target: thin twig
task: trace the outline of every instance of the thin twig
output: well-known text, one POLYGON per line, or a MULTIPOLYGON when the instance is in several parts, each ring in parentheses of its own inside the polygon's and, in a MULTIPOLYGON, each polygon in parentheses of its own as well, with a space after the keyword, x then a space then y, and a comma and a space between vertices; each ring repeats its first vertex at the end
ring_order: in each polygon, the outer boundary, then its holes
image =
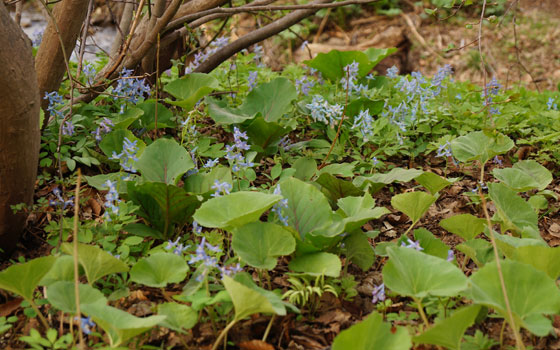
POLYGON ((516 58, 519 65, 530 77, 532 82, 535 86, 538 92, 540 92, 540 89, 532 74, 526 67, 522 62, 520 56, 520 51, 518 47, 518 42, 516 26, 516 17, 517 13, 516 8, 513 15, 512 23, 513 27, 514 39, 514 43, 516 54, 516 58))
POLYGON ((80 43, 78 63, 76 75, 76 79, 78 80, 80 76, 82 70, 83 58, 84 55, 87 38, 89 27, 89 25, 91 14, 93 10, 93 0, 90 0, 86 16, 85 22, 83 26, 83 30, 81 39, 80 43))
POLYGON ((81 180, 81 170, 79 167, 77 170, 77 181, 75 191, 74 212, 73 235, 73 251, 74 273, 75 298, 76 306, 76 316, 78 317, 79 339, 79 348, 83 350, 85 349, 85 343, 83 334, 82 330, 81 317, 80 301, 79 288, 79 277, 78 254, 78 235, 79 199, 81 180))

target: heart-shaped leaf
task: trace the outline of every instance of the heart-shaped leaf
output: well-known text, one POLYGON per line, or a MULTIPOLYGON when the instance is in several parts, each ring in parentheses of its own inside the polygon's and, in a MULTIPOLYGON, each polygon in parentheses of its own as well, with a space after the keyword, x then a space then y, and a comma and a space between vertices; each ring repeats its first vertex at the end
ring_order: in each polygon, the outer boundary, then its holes
POLYGON ((255 118, 255 114, 248 114, 243 110, 239 108, 234 108, 228 107, 227 102, 207 97, 206 99, 206 103, 208 107, 208 112, 211 118, 218 124, 223 124, 227 125, 234 124, 240 124, 247 120, 255 118))
POLYGON ((451 148, 454 156, 461 162, 465 162, 477 160, 484 164, 485 163, 497 155, 505 153, 511 149, 514 145, 513 141, 507 136, 500 134, 490 136, 482 131, 476 131, 460 137, 451 142, 451 148))
POLYGON ((390 211, 384 207, 375 207, 375 201, 367 191, 362 197, 356 197, 350 196, 339 199, 337 203, 340 209, 338 212, 343 217, 344 231, 348 232, 352 232, 361 228, 366 223, 371 220, 377 219, 386 214, 390 211))
POLYGON ((391 205, 396 209, 404 213, 415 223, 426 213, 431 205, 436 201, 437 197, 421 191, 417 191, 413 192, 409 192, 396 195, 392 197, 391 201, 391 205))
POLYGON ((516 248, 511 258, 518 261, 531 265, 537 269, 544 272, 554 280, 557 280, 560 275, 560 247, 554 247, 554 248, 543 246, 523 246, 516 248))
POLYGON ((359 78, 363 77, 371 71, 372 65, 368 56, 364 52, 358 51, 344 51, 332 50, 327 53, 319 53, 314 59, 305 61, 303 62, 308 66, 317 70, 321 73, 323 77, 337 83, 345 76, 344 68, 348 65, 356 61, 359 65, 357 77, 359 78))
POLYGON ((199 224, 205 227, 228 229, 233 229, 258 220, 262 214, 273 206, 277 202, 282 199, 282 196, 257 192, 240 191, 227 195, 213 198, 202 204, 200 208, 195 213, 193 217, 199 224))
POLYGON ((235 252, 242 260, 254 267, 263 269, 272 270, 277 265, 277 257, 291 254, 295 249, 296 242, 292 234, 281 226, 276 224, 257 221, 240 227, 234 232, 232 245, 235 252))
POLYGON ((188 306, 181 304, 170 302, 158 304, 158 315, 167 316, 159 325, 170 329, 180 333, 185 333, 185 330, 190 329, 196 325, 198 321, 198 312, 188 306))
POLYGON ((235 315, 234 319, 236 322, 256 313, 266 313, 275 314, 275 309, 266 297, 258 292, 236 281, 228 276, 224 276, 222 281, 233 302, 235 310, 235 315))
POLYGON ((333 350, 402 350, 407 350, 411 349, 412 345, 411 339, 408 331, 402 327, 394 327, 389 323, 383 322, 383 316, 377 312, 373 312, 363 321, 354 325, 348 329, 341 332, 335 339, 332 345, 333 350))
POLYGON ((51 256, 45 256, 28 261, 22 264, 14 264, 0 272, 0 288, 19 295, 28 300, 32 300, 34 291, 42 279, 49 271, 55 262, 57 257, 51 256))
POLYGON ((461 350, 461 341, 466 330, 470 326, 474 323, 475 319, 480 311, 481 307, 480 305, 471 305, 457 310, 449 317, 440 321, 420 335, 413 338, 415 343, 426 344, 439 345, 451 350, 461 350))
POLYGON ((161 182, 168 184, 176 184, 180 176, 189 170, 194 168, 194 164, 188 152, 173 139, 168 139, 160 138, 147 147, 136 163, 136 167, 141 173, 143 178, 148 181, 161 182))
POLYGON ((470 214, 458 214, 442 220, 439 224, 446 230, 463 238, 466 240, 470 240, 474 238, 481 233, 486 225, 486 220, 481 218, 476 217, 470 214))
POLYGON ((478 267, 482 267, 487 263, 494 260, 494 254, 493 249, 491 243, 485 240, 481 239, 472 239, 458 245, 456 247, 457 250, 463 253, 469 258, 473 260, 478 267))
POLYGON ((373 264, 375 257, 373 248, 364 234, 360 232, 355 232, 347 236, 344 240, 344 245, 346 252, 346 256, 351 262, 355 264, 359 267, 364 271, 369 270, 373 264))
POLYGON ((447 259, 449 250, 449 247, 429 231, 423 228, 418 229, 414 230, 414 236, 415 240, 419 241, 420 245, 423 249, 424 253, 444 259, 447 259))
POLYGON ((48 286, 54 282, 63 281, 74 281, 74 271, 73 256, 63 255, 58 257, 47 274, 42 278, 39 284, 43 286, 48 286))
MULTIPOLYGON (((511 260, 504 260, 500 263, 511 310, 515 319, 513 327, 522 326, 531 329, 524 324, 524 320, 528 318, 530 323, 535 315, 539 316, 543 314, 555 314, 560 312, 560 292, 554 281, 543 272, 536 269, 530 265, 511 260)), ((487 264, 472 275, 470 279, 471 287, 468 293, 471 299, 476 303, 482 304, 492 308, 507 320, 507 311, 496 263, 495 261, 487 264)))
POLYGON ((552 180, 552 174, 544 167, 534 160, 524 160, 515 164, 513 168, 495 169, 494 168, 493 175, 498 179, 514 190, 523 192, 535 189, 544 190, 552 180))
POLYGON ((281 140, 283 136, 288 134, 292 129, 286 128, 275 122, 268 122, 264 120, 264 118, 259 116, 253 120, 245 130, 246 130, 251 145, 256 146, 260 148, 259 152, 263 152, 266 154, 272 154, 276 153, 278 149, 277 145, 281 140))
POLYGON ((170 283, 178 283, 183 281, 186 277, 189 268, 184 259, 176 254, 164 252, 157 252, 145 258, 140 259, 130 270, 130 278, 132 281, 152 287, 164 287, 170 283))
POLYGON ((111 347, 117 347, 135 336, 145 332, 165 320, 165 316, 151 316, 142 318, 136 317, 126 312, 110 306, 100 303, 95 303, 91 304, 86 304, 81 307, 83 313, 92 318, 95 323, 106 331, 110 342, 111 347))
POLYGON ((354 179, 353 183, 358 187, 363 188, 367 185, 370 185, 370 190, 375 193, 376 192, 386 185, 395 182, 408 182, 423 174, 423 171, 419 169, 413 169, 393 168, 389 173, 383 174, 374 174, 370 176, 359 176, 354 179))
POLYGON ((337 278, 340 274, 341 268, 341 263, 340 259, 337 255, 325 252, 317 252, 298 256, 292 259, 289 264, 289 268, 294 271, 304 273, 315 276, 323 275, 337 278))
MULTIPOLYGON (((96 246, 78 243, 78 260, 84 269, 87 277, 88 282, 91 286, 96 281, 102 277, 113 273, 128 272, 128 265, 96 246)), ((69 255, 73 255, 73 245, 69 243, 62 243, 62 251, 69 255)))
POLYGON ((505 230, 511 230, 526 238, 530 238, 541 239, 538 224, 538 219, 537 215, 530 204, 516 194, 516 192, 505 185, 501 183, 488 183, 489 195, 496 207, 498 215, 502 221, 502 225, 505 230))
MULTIPOLYGON (((51 284, 47 289, 48 301, 55 307, 63 312, 75 315, 76 311, 75 285, 73 281, 61 281, 51 284)), ((103 294, 98 290, 89 285, 83 284, 79 284, 79 293, 80 305, 97 303, 106 304, 107 300, 103 294)))
POLYGON ((155 100, 151 99, 136 105, 137 108, 141 109, 144 112, 133 126, 139 129, 145 128, 147 131, 155 129, 156 123, 156 115, 157 117, 157 125, 158 129, 163 128, 176 127, 176 122, 172 120, 174 115, 166 106, 160 103, 157 103, 157 114, 156 111, 156 104, 155 100))
POLYGON ((201 73, 190 73, 165 85, 164 90, 176 98, 178 100, 174 101, 166 98, 166 102, 175 105, 182 107, 187 111, 191 110, 199 100, 214 90, 219 88, 219 83, 217 79, 207 74, 201 73))
POLYGON ((297 98, 297 92, 291 81, 283 77, 279 77, 267 83, 261 84, 255 88, 247 95, 241 108, 247 115, 253 115, 259 112, 266 122, 275 122, 291 109, 291 102, 297 98))
POLYGON ((418 298, 422 298, 429 295, 436 296, 455 296, 459 293, 467 288, 467 279, 461 270, 451 263, 439 258, 419 252, 412 248, 400 247, 390 247, 386 249, 390 258, 383 268, 383 280, 387 288, 402 295, 418 298))
POLYGON ((333 202, 335 202, 342 198, 350 196, 359 196, 363 194, 363 191, 356 187, 352 182, 340 179, 328 173, 322 173, 315 182, 321 185, 321 191, 333 202))
POLYGON ((442 177, 431 172, 426 171, 414 179, 429 191, 433 196, 438 192, 453 183, 442 177))

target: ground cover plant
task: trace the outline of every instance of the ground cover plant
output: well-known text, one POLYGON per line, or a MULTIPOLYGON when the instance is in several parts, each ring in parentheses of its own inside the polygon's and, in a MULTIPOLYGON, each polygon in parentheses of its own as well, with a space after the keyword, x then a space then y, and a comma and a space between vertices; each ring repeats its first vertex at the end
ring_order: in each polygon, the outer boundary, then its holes
MULTIPOLYGON (((449 349, 546 348, 554 342, 560 311, 560 252, 543 232, 558 213, 556 167, 560 154, 557 141, 560 130, 557 91, 538 92, 519 87, 507 89, 494 77, 483 86, 453 80, 453 67, 444 64, 433 77, 417 72, 401 75, 395 66, 380 74, 373 69, 396 48, 328 52, 275 72, 263 64, 259 45, 240 53, 208 74, 193 72, 198 61, 176 64, 151 88, 145 78, 123 68, 114 86, 91 102, 74 104, 69 115, 68 85, 44 95, 52 118, 44 121, 38 183, 43 194, 32 206, 18 205, 12 209, 29 213, 48 212, 43 256, 15 261, 0 272, 0 288, 11 295, 4 307, 24 310, 18 316, 0 317, 0 331, 6 344, 36 349, 95 348, 177 349, 181 348, 232 349, 449 349), (13 326, 24 318, 30 327, 26 335, 13 326), (522 147, 540 149, 528 158, 522 147)), ((84 64, 80 76, 86 86, 102 65, 84 64)), ((207 48, 228 44, 227 37, 217 37, 207 48)))

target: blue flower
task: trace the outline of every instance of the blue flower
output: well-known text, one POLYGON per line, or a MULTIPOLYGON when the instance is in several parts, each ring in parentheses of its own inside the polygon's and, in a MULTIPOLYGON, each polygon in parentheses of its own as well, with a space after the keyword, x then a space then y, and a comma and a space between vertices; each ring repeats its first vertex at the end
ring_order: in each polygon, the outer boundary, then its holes
POLYGON ((68 136, 72 136, 75 132, 74 126, 72 122, 68 120, 66 121, 65 121, 62 127, 62 135, 68 136))
POLYGON ((232 185, 226 182, 222 182, 222 184, 219 180, 215 180, 214 184, 211 188, 215 190, 215 192, 210 196, 215 197, 220 197, 221 195, 225 195, 230 194, 231 188, 232 190, 232 185))
POLYGON ((383 302, 386 298, 385 292, 385 288, 384 283, 383 283, 378 286, 374 287, 372 294, 373 295, 372 299, 372 303, 375 304, 376 304, 379 302, 383 302))
POLYGON ((445 259, 449 262, 452 262, 455 258, 455 256, 453 250, 449 249, 451 250, 448 250, 448 252, 447 259, 445 259))
POLYGON ((55 187, 52 191, 56 198, 56 200, 50 200, 49 203, 50 206, 58 207, 62 207, 63 210, 67 208, 69 206, 73 206, 73 197, 71 197, 67 200, 64 200, 58 187, 55 187))
POLYGON ((348 65, 343 68, 345 75, 341 78, 340 82, 342 85, 344 90, 348 90, 350 92, 358 92, 367 90, 367 85, 363 84, 357 85, 357 77, 359 69, 359 63, 354 61, 348 65))
POLYGON ((372 116, 369 113, 369 109, 359 111, 359 115, 355 117, 352 129, 359 128, 359 129, 365 141, 370 136, 374 135, 373 134, 372 126, 374 121, 372 116))
POLYGON ((138 162, 137 154, 138 150, 137 143, 138 140, 130 141, 126 136, 123 141, 123 151, 119 154, 113 151, 113 153, 110 159, 119 160, 121 167, 125 170, 129 172, 136 173, 136 169, 133 166, 134 162, 138 162))
POLYGON ((95 136, 96 141, 100 142, 102 139, 101 135, 109 133, 114 125, 114 123, 109 119, 105 117, 104 117, 95 131, 92 132, 95 136))
POLYGON ((341 117, 344 109, 341 105, 337 104, 330 104, 319 95, 315 95, 311 103, 305 106, 311 111, 311 116, 315 121, 322 122, 328 125, 334 125, 341 117))
POLYGON ((388 69, 387 70, 386 76, 389 78, 393 79, 397 77, 399 72, 399 69, 394 65, 388 69))
MULTIPOLYGON (((151 92, 149 87, 144 79, 139 79, 131 76, 133 72, 132 70, 123 69, 121 72, 121 77, 118 79, 117 84, 113 91, 115 101, 116 99, 122 99, 131 103, 136 104, 140 98, 144 98, 145 94, 149 96, 151 92)), ((121 106, 121 114, 125 111, 121 106)))
POLYGON ((119 205, 120 201, 118 192, 116 188, 117 183, 116 181, 106 180, 105 184, 109 190, 105 197, 105 201, 104 203, 106 210, 104 215, 107 221, 111 221, 111 215, 118 215, 119 211, 119 205))
MULTIPOLYGON (((284 226, 288 226, 289 225, 288 220, 288 216, 284 215, 283 216, 282 210, 288 208, 288 198, 284 198, 278 202, 272 207, 271 211, 276 214, 276 215, 279 220, 284 226)), ((273 193, 278 195, 282 195, 280 186, 276 186, 276 187, 273 193)))
POLYGON ((63 103, 62 96, 57 93, 59 92, 55 91, 53 91, 49 93, 45 92, 45 94, 44 99, 49 101, 49 106, 48 104, 47 111, 52 115, 54 115, 59 117, 62 118, 64 117, 63 113, 59 110, 63 103))
POLYGON ((315 81, 309 79, 309 77, 305 75, 304 75, 300 78, 296 79, 295 84, 296 82, 296 89, 298 93, 303 93, 307 97, 309 93, 311 88, 315 85, 315 81))
POLYGON ((182 256, 184 251, 185 251, 190 247, 189 245, 183 246, 183 244, 179 243, 180 237, 179 237, 174 241, 168 240, 168 245, 164 248, 167 250, 172 250, 173 248, 173 253, 179 256, 182 256))
POLYGON ((405 241, 404 240, 401 244, 402 247, 410 248, 420 251, 424 250, 425 249, 421 247, 419 241, 413 241, 409 238, 407 237, 406 236, 405 241), (405 242, 406 240, 406 244, 405 242))
POLYGON ((256 82, 258 77, 258 72, 256 71, 251 71, 247 80, 249 88, 249 92, 250 91, 256 86, 256 82))
POLYGON ((85 318, 81 317, 80 319, 80 323, 82 331, 84 334, 88 335, 92 333, 91 328, 96 326, 96 325, 90 317, 85 318))
POLYGON ((554 103, 554 98, 550 97, 548 100, 547 105, 548 110, 558 110, 558 108, 556 103, 554 103))

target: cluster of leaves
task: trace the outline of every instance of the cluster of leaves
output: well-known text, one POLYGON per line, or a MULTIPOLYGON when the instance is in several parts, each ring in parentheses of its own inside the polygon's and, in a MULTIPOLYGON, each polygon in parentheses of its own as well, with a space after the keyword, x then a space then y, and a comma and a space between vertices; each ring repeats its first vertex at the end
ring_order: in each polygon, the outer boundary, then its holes
MULTIPOLYGON (((498 156, 504 156, 515 146, 510 137, 524 136, 517 144, 537 143, 545 148, 541 154, 555 159, 557 152, 553 129, 557 126, 558 113, 550 102, 552 92, 539 95, 522 89, 501 93, 496 81, 481 91, 470 84, 450 82, 451 67, 444 67, 430 80, 417 72, 403 77, 393 68, 383 77, 369 72, 395 50, 331 51, 305 63, 308 69, 292 65, 279 74, 257 65, 254 54, 241 55, 209 74, 194 73, 179 77, 175 66, 164 79, 165 101, 148 100, 144 82, 123 72, 129 84, 119 84, 115 93, 123 98, 99 97, 96 104, 77 106, 64 131, 64 148, 57 154, 49 141, 44 142, 43 166, 52 152, 72 170, 77 164, 102 165, 105 173, 86 177, 89 186, 106 193, 104 217, 79 223, 77 257, 69 243, 62 243, 62 252, 11 266, 0 273, 0 287, 23 297, 49 328, 36 302, 36 286, 45 286, 49 308, 77 317, 73 260, 79 261, 82 277, 78 286, 82 324, 92 345, 102 346, 94 327, 105 331, 110 347, 118 347, 156 326, 183 333, 208 317, 215 321, 228 321, 214 347, 237 322, 255 313, 285 315, 289 312, 313 312, 324 293, 351 295, 340 280, 348 281, 349 263, 367 272, 379 256, 385 259, 382 284, 374 289, 374 302, 382 313, 394 298, 411 298, 425 324, 393 327, 377 311, 335 338, 333 349, 410 349, 413 344, 432 344, 460 350, 463 339, 479 342, 463 334, 473 324, 490 316, 504 318, 516 333, 521 327, 541 337, 553 331, 549 315, 560 314, 560 293, 554 281, 560 276, 559 251, 542 240, 538 225, 539 212, 549 207, 551 173, 534 160, 518 161, 512 168, 495 168, 492 181, 483 175, 486 163, 498 156), (461 238, 462 243, 451 248, 424 227, 416 228, 445 188, 456 182, 426 170, 397 168, 379 172, 390 159, 418 157, 432 152, 455 164, 476 164, 481 168, 478 201, 495 206, 495 216, 484 219, 466 213, 441 220, 441 227, 461 238), (391 243, 378 240, 379 230, 364 231, 364 227, 392 211, 376 204, 375 195, 385 187, 413 181, 420 185, 413 191, 392 195, 391 206, 411 219, 410 227, 391 243), (142 286, 157 288, 168 302, 158 304, 153 316, 138 318, 110 304, 142 286), (268 290, 264 285, 281 257, 287 257, 291 290, 268 290), (470 258, 477 270, 467 278, 464 268, 470 258), (425 312, 438 303, 444 306, 444 314, 425 312), (170 301, 166 288, 183 287, 170 301), (459 267, 454 248, 465 257, 459 267), (542 111, 541 118, 528 117, 542 111), (248 272, 259 276, 258 284, 248 272)), ((45 339, 33 334, 23 340, 37 344, 69 343, 74 337, 56 339, 49 329, 45 339)), ((50 203, 63 214, 72 204, 58 192, 50 203)), ((58 133, 62 119, 46 127, 45 140, 58 133)), ((63 217, 59 227, 69 235, 71 218, 63 217)), ((51 108, 64 108, 57 99, 51 108)), ((53 235, 49 240, 55 246, 59 238, 53 235)))

